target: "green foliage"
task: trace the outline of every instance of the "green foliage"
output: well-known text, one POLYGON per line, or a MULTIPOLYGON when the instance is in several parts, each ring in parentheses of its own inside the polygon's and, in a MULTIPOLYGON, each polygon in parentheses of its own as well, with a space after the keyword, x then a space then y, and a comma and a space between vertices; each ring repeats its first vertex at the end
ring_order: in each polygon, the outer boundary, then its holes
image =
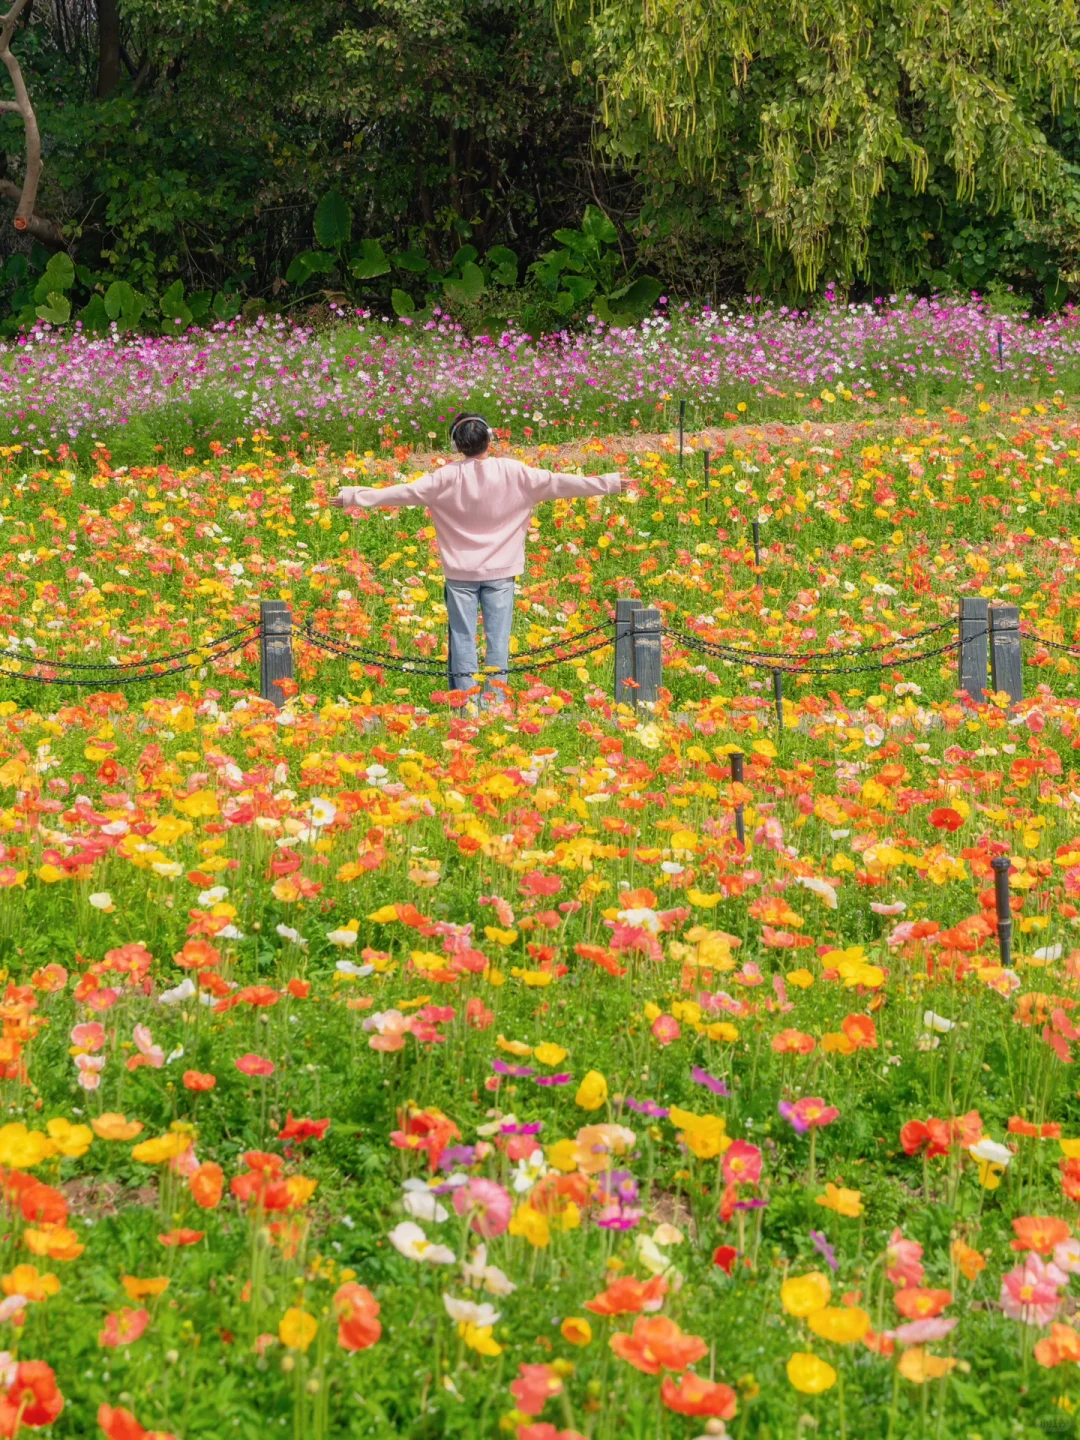
POLYGON ((661 293, 661 283, 653 277, 641 276, 632 281, 627 279, 625 262, 619 247, 619 233, 608 216, 595 205, 586 206, 580 230, 560 229, 554 233, 560 248, 548 252, 529 268, 539 285, 549 296, 558 314, 567 317, 587 306, 603 321, 620 326, 629 326, 649 311, 661 293))
MULTIPOLYGON (((827 273, 845 282, 878 278, 871 262, 872 237, 882 198, 892 199, 900 182, 919 198, 935 185, 970 217, 1008 215, 1019 225, 1033 217, 1064 180, 1062 157, 1047 138, 1055 116, 1080 83, 1080 23, 1075 3, 1006 3, 992 11, 973 0, 940 8, 866 0, 700 7, 690 25, 683 0, 661 0, 645 8, 633 0, 557 0, 558 10, 576 53, 588 53, 600 74, 600 107, 610 154, 646 167, 658 151, 682 185, 703 187, 774 273, 792 267, 797 287, 810 290, 827 273)), ((920 236, 929 239, 938 228, 919 205, 920 236)))

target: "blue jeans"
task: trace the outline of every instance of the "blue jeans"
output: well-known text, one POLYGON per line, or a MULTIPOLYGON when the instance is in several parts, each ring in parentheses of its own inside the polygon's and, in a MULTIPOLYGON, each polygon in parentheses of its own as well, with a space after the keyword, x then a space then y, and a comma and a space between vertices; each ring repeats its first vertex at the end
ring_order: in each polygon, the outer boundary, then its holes
POLYGON ((485 666, 494 672, 485 677, 484 691, 489 693, 491 680, 506 682, 516 580, 512 577, 491 581, 446 581, 445 592, 449 632, 448 661, 450 690, 466 690, 476 686, 479 667, 476 641, 478 613, 482 613, 485 639, 485 666))

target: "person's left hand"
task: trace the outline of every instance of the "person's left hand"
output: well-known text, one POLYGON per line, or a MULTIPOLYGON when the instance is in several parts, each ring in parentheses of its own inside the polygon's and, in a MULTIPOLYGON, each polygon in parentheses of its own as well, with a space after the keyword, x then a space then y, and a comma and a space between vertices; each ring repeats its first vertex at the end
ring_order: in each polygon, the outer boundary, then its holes
POLYGON ((345 509, 344 493, 340 492, 329 500, 329 504, 331 508, 336 508, 345 509))

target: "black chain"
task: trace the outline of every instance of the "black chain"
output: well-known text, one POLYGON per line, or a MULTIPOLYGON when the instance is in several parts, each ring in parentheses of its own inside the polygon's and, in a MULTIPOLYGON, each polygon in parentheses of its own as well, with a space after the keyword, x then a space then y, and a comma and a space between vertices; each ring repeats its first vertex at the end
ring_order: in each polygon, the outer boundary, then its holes
POLYGON ((869 646, 855 646, 845 649, 808 652, 779 652, 722 646, 717 642, 708 641, 690 631, 668 629, 665 633, 701 640, 703 644, 715 645, 718 650, 730 650, 734 654, 777 659, 783 661, 795 661, 821 659, 842 658, 846 655, 880 653, 902 645, 913 644, 956 624, 955 618, 950 618, 913 635, 901 637, 869 646))
POLYGON ((1020 629, 1019 633, 1022 638, 1031 640, 1052 649, 1064 652, 1080 659, 1080 646, 1073 646, 1050 640, 1034 632, 1020 629))
MULTIPOLYGON (((795 665, 778 665, 765 661, 746 658, 747 652, 722 652, 705 641, 693 642, 687 639, 684 632, 674 632, 682 642, 686 647, 719 659, 737 661, 741 659, 743 663, 751 668, 797 675, 825 675, 859 673, 899 668, 943 655, 987 634, 986 630, 967 637, 964 641, 954 640, 938 648, 884 663, 876 662, 863 665, 828 667, 806 667, 795 665)), ((673 632, 663 631, 670 636, 673 632)))
POLYGON ((203 646, 194 646, 184 650, 138 660, 113 664, 108 662, 74 662, 58 659, 17 655, 13 652, 0 651, 0 665, 6 659, 25 659, 32 664, 60 670, 99 671, 107 673, 144 669, 151 665, 166 664, 214 649, 240 635, 247 637, 242 643, 255 638, 261 623, 256 621, 236 629, 203 646))
MULTIPOLYGON (((32 674, 6 669, 0 663, 0 676, 13 680, 20 680, 48 685, 95 686, 101 688, 132 685, 154 681, 167 676, 199 670, 207 664, 224 659, 248 644, 251 637, 245 637, 228 648, 191 663, 174 665, 165 669, 137 675, 125 673, 110 679, 110 675, 99 673, 92 676, 70 675, 53 676, 32 674)), ((49 666, 53 662, 39 662, 49 666)))
MULTIPOLYGON (((308 642, 341 658, 352 658, 361 663, 410 674, 447 675, 446 661, 436 661, 425 657, 415 660, 404 660, 360 647, 351 646, 317 630, 308 622, 302 633, 308 642)), ((531 655, 562 648, 590 635, 609 630, 611 621, 590 628, 563 640, 555 641, 535 648, 528 656, 515 656, 510 659, 507 669, 508 673, 543 670, 555 665, 568 663, 610 645, 612 641, 606 638, 597 644, 545 661, 532 663, 531 655)))

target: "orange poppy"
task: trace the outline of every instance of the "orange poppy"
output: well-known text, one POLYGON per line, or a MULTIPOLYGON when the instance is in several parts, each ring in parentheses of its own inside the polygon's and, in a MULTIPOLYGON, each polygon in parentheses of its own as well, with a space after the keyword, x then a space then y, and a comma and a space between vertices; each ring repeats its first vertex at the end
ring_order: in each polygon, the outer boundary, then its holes
POLYGON ((651 1375, 659 1374, 662 1369, 681 1371, 708 1353, 708 1346, 700 1337, 685 1335, 676 1323, 663 1315, 649 1318, 641 1317, 635 1321, 632 1333, 618 1332, 611 1336, 610 1345, 614 1353, 642 1372, 651 1375))
POLYGON ((661 1276, 655 1276, 645 1283, 628 1276, 614 1281, 607 1289, 584 1304, 584 1308, 595 1314, 603 1316, 615 1316, 659 1309, 668 1290, 667 1281, 661 1276))
POLYGON ((736 1395, 732 1387, 721 1383, 716 1383, 692 1373, 688 1372, 681 1375, 677 1383, 669 1376, 665 1377, 661 1387, 661 1398, 666 1407, 680 1414, 690 1416, 714 1416, 727 1421, 735 1417, 737 1409, 736 1395))
POLYGON ((894 1300, 897 1309, 907 1320, 918 1320, 931 1318, 940 1314, 954 1300, 951 1291, 943 1289, 934 1289, 918 1286, 906 1286, 895 1293, 894 1300))
POLYGON ((1040 1254, 1049 1254, 1060 1244, 1071 1237, 1071 1228, 1065 1221, 1054 1217, 1024 1216, 1012 1220, 1013 1228, 1018 1238, 1011 1241, 1011 1248, 1017 1251, 1034 1251, 1040 1254))

